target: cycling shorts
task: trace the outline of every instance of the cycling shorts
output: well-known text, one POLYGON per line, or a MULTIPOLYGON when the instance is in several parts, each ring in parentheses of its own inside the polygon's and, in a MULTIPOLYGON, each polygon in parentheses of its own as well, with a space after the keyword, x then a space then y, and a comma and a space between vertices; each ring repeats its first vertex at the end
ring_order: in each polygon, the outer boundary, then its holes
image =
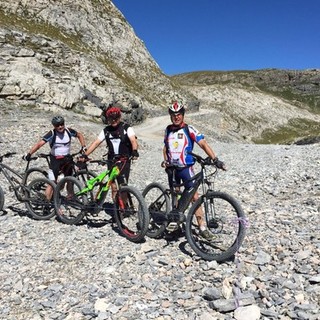
POLYGON ((168 175, 168 180, 170 188, 172 187, 174 183, 179 184, 184 183, 184 187, 188 189, 192 187, 194 185, 194 181, 191 181, 192 177, 195 175, 193 166, 189 166, 185 167, 172 169, 170 168, 166 169, 166 171, 168 175))

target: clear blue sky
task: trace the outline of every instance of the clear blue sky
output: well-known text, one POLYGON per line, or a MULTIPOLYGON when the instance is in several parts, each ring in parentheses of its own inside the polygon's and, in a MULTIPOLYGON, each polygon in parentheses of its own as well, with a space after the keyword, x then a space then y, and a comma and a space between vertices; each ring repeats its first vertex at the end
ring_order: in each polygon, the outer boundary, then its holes
POLYGON ((254 70, 266 68, 297 69, 320 68, 320 0, 112 0, 115 5, 123 14, 134 30, 136 34, 145 44, 149 52, 165 74, 170 75, 193 71, 210 70, 254 70))

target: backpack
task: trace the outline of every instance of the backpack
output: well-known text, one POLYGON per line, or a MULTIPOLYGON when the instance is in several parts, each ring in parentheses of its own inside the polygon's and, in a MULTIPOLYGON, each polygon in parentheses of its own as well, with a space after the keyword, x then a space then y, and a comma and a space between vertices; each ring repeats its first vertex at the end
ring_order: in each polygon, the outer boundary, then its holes
MULTIPOLYGON (((53 138, 52 139, 50 142, 50 148, 52 148, 55 143, 56 139, 56 135, 57 135, 55 130, 53 129, 51 130, 53 138)), ((66 131, 68 135, 70 140, 69 143, 71 140, 71 134, 69 129, 67 128, 65 128, 66 131)))
MULTIPOLYGON (((132 145, 130 140, 125 131, 127 132, 128 128, 129 128, 129 124, 122 122, 120 122, 119 127, 116 129, 120 131, 119 132, 120 136, 119 135, 120 140, 119 153, 122 154, 126 154, 131 155, 132 151, 132 145)), ((115 154, 114 153, 113 146, 109 137, 109 134, 113 135, 114 132, 110 130, 110 126, 106 126, 104 129, 104 133, 106 141, 107 147, 109 150, 109 155, 115 154)))

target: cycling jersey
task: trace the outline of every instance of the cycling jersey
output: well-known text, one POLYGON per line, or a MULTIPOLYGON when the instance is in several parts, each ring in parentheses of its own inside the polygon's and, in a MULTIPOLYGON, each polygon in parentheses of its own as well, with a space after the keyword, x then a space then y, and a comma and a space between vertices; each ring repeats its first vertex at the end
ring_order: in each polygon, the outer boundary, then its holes
POLYGON ((54 129, 45 134, 42 139, 46 142, 49 142, 51 147, 51 155, 56 156, 54 157, 65 156, 69 154, 70 154, 71 142, 71 137, 77 137, 77 131, 73 129, 69 128, 66 128, 63 132, 59 132, 54 129))
POLYGON ((197 129, 190 125, 183 123, 181 127, 176 127, 172 125, 167 126, 165 131, 164 142, 166 149, 167 159, 169 163, 178 167, 184 167, 193 165, 195 162, 194 158, 187 153, 193 150, 194 142, 198 143, 200 140, 204 139, 204 135, 200 133, 197 129))
POLYGON ((132 150, 132 146, 131 142, 129 138, 135 136, 133 128, 126 124, 121 122, 116 128, 110 125, 105 127, 99 134, 98 138, 101 142, 106 141, 108 149, 108 154, 109 158, 113 158, 113 156, 118 154, 131 156, 132 150))

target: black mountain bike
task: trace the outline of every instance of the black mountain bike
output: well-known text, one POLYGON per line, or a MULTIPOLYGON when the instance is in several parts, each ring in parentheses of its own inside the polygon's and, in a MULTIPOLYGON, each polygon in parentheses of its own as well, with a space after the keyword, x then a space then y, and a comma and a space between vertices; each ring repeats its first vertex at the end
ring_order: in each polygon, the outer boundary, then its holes
MULTIPOLYGON (((3 158, 8 158, 16 154, 11 152, 0 156, 0 171, 8 182, 8 189, 14 192, 16 199, 20 202, 24 202, 29 212, 33 218, 39 220, 46 219, 55 215, 54 206, 46 193, 47 187, 51 186, 54 190, 55 184, 46 178, 42 177, 30 180, 30 175, 35 172, 39 172, 42 170, 38 168, 29 168, 30 161, 28 162, 24 173, 20 173, 3 162, 3 158)), ((0 210, 3 210, 5 199, 4 192, 0 185, 0 210)))
POLYGON ((114 200, 113 211, 114 217, 121 234, 129 240, 135 242, 141 241, 145 236, 147 231, 149 220, 149 213, 143 197, 139 191, 135 188, 126 184, 118 185, 116 178, 121 174, 121 171, 127 161, 131 161, 130 157, 120 156, 113 161, 107 160, 90 160, 91 163, 97 163, 100 165, 106 165, 111 164, 111 168, 105 170, 94 178, 87 180, 85 184, 73 177, 65 177, 58 182, 54 195, 54 202, 57 214, 60 220, 67 224, 77 224, 81 222, 85 215, 89 214, 96 215, 102 210, 108 192, 113 182, 117 183, 117 192, 114 200))
POLYGON ((202 258, 209 261, 214 260, 221 262, 230 259, 239 249, 244 239, 246 230, 246 220, 245 215, 238 201, 229 194, 213 190, 213 181, 217 173, 217 169, 214 162, 209 158, 205 159, 198 155, 190 153, 201 166, 201 170, 191 179, 194 183, 192 188, 185 188, 182 192, 178 191, 184 185, 174 183, 172 188, 168 189, 156 182, 151 183, 144 189, 143 194, 149 210, 150 220, 147 236, 154 238, 160 237, 167 230, 171 231, 176 229, 180 225, 184 225, 187 240, 193 250, 202 258), (209 232, 212 236, 213 240, 209 240, 203 237, 198 224, 199 214, 201 211, 209 232), (183 216, 192 202, 193 196, 199 188, 201 194, 198 200, 194 202, 188 212, 185 223, 183 216))

